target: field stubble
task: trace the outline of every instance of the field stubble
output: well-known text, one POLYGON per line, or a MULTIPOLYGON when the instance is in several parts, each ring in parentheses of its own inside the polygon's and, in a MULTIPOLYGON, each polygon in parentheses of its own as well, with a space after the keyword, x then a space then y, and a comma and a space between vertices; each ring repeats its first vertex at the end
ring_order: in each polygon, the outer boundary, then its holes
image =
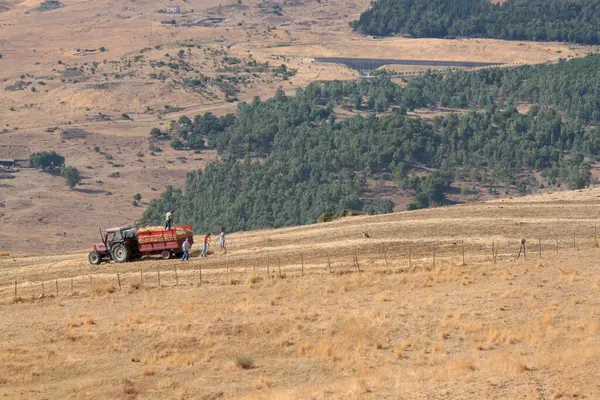
POLYGON ((593 238, 595 218, 593 205, 596 189, 579 193, 548 195, 521 201, 462 206, 383 216, 351 218, 327 224, 229 235, 230 253, 181 265, 178 261, 147 261, 89 269, 81 254, 3 259, 0 280, 5 301, 0 307, 3 317, 0 368, 0 393, 10 397, 113 398, 329 398, 593 398, 598 391, 599 326, 597 252, 593 238), (521 236, 529 238, 528 260, 515 260, 521 236), (17 303, 10 301, 11 282, 18 279, 24 293, 17 303), (491 242, 501 243, 496 264, 492 261, 491 242), (542 259, 537 257, 537 236, 542 236, 542 259), (70 295, 69 277, 75 276, 75 294, 70 295), (352 260, 356 249, 361 272, 357 272, 352 260), (461 252, 464 240, 467 265, 462 266, 461 252), (144 288, 139 283, 139 268, 144 268, 144 288), (326 254, 331 258, 333 273, 328 273, 326 254), (161 268, 161 290, 158 286, 156 268, 161 268), (122 286, 118 289, 115 273, 119 272, 122 286), (576 247, 572 249, 572 231, 576 233, 576 247), (432 259, 434 243, 437 251, 435 266, 432 259), (56 279, 59 283, 59 296, 54 295, 56 279), (40 299, 42 279, 46 295, 40 299), (202 265, 203 285, 197 274, 202 265), (555 248, 555 234, 559 239, 559 252, 555 248), (407 249, 414 264, 410 269, 407 249), (368 231, 370 240, 360 234, 368 231))

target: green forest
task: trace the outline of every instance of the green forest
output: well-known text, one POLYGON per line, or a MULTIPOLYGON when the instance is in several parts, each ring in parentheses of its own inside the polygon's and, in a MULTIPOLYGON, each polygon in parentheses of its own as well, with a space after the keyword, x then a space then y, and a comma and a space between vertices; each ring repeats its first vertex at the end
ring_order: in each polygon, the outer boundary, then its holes
POLYGON ((559 41, 589 44, 600 44, 600 0, 509 0, 497 5, 488 0, 378 0, 352 24, 353 29, 365 34, 382 36, 396 34, 405 34, 414 37, 431 37, 435 38, 454 37, 480 37, 512 40, 559 41))
POLYGON ((336 81, 312 84, 288 98, 281 90, 270 100, 240 103, 235 114, 217 117, 210 113, 173 121, 168 134, 182 149, 216 148, 223 159, 204 169, 189 172, 184 190, 169 188, 158 199, 151 202, 145 214, 146 221, 160 223, 166 209, 176 209, 176 221, 190 223, 205 230, 215 230, 222 225, 231 231, 314 223, 325 215, 350 210, 373 214, 391 212, 395 205, 376 189, 393 180, 398 188, 413 194, 409 209, 447 204, 446 197, 454 180, 477 182, 496 195, 499 186, 527 193, 545 185, 564 185, 570 188, 584 188, 591 180, 591 161, 600 154, 600 131, 595 125, 600 122, 598 113, 600 74, 600 56, 589 56, 583 59, 542 66, 462 72, 428 72, 400 87, 386 77, 347 82, 336 81), (438 105, 460 108, 465 112, 424 119, 407 114, 416 108, 438 105), (338 121, 335 111, 340 108, 357 112, 352 118, 338 121), (527 103, 528 113, 519 113, 515 106, 527 103), (541 172, 542 179, 533 176, 535 171, 541 172))

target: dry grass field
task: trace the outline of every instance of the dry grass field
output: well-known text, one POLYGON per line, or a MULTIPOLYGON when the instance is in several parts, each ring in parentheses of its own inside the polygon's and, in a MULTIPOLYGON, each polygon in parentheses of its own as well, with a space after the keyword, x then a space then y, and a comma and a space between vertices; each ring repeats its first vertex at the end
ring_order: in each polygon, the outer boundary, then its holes
MULTIPOLYGON (((39 0, 3 0, 0 5, 0 144, 21 146, 26 154, 43 150, 56 150, 66 157, 67 163, 79 169, 85 177, 79 191, 68 191, 62 178, 24 169, 15 174, 16 179, 0 181, 0 220, 4 229, 0 232, 0 250, 16 254, 39 252, 53 253, 82 249, 96 237, 97 228, 130 222, 141 217, 144 204, 159 194, 167 184, 183 187, 185 173, 218 158, 214 152, 173 151, 167 143, 149 143, 149 133, 152 127, 167 129, 170 121, 182 115, 192 116, 208 111, 219 114, 235 111, 236 103, 225 99, 251 100, 254 96, 270 97, 280 86, 289 93, 315 80, 358 78, 358 73, 340 65, 313 62, 311 57, 322 56, 488 61, 512 64, 551 62, 559 58, 578 57, 596 49, 552 43, 528 43, 487 40, 442 40, 395 38, 375 39, 351 33, 347 24, 370 5, 367 0, 348 0, 267 2, 256 0, 244 0, 239 4, 234 0, 188 1, 182 4, 182 15, 160 13, 168 4, 146 1, 74 0, 55 10, 39 11, 39 0), (297 72, 286 80, 266 69, 250 66, 253 60, 273 67, 283 63, 297 72), (80 127, 89 133, 86 138, 66 140, 60 136, 61 130, 80 127), (204 76, 208 83, 200 87, 191 87, 184 81, 204 76), (131 206, 135 193, 143 194, 142 207, 131 206), (209 18, 223 19, 207 26, 191 26, 209 18), (153 145, 162 148, 164 152, 152 154, 153 145), (161 24, 172 19, 176 20, 175 26, 161 24)), ((421 68, 413 66, 399 69, 409 74, 421 68)), ((14 154, 0 149, 0 158, 11 158, 14 154)))
POLYGON ((598 398, 600 342, 598 248, 593 239, 600 188, 517 199, 370 217, 353 217, 319 225, 233 234, 228 237, 229 254, 215 254, 206 259, 194 257, 188 265, 177 261, 146 261, 90 267, 81 252, 56 256, 0 257, 0 395, 5 398, 270 399, 356 399, 361 398, 420 399, 553 399, 598 398), (528 238, 527 260, 515 260, 521 238, 528 238), (492 257, 492 242, 499 252, 495 264, 492 257), (538 259, 538 236, 542 245, 542 257, 538 259), (356 253, 360 271, 352 263, 356 253))

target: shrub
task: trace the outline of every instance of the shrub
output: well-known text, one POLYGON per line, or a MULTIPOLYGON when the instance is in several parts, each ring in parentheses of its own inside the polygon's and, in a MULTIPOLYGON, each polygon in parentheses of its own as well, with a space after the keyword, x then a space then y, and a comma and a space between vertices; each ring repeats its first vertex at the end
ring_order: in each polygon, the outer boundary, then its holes
POLYGON ((67 186, 71 189, 74 189, 75 186, 81 182, 81 177, 79 171, 74 167, 70 166, 66 166, 62 168, 61 172, 61 176, 65 178, 67 186))
POLYGON ((51 171, 55 168, 59 168, 64 166, 65 158, 59 154, 54 151, 50 152, 44 151, 42 152, 38 152, 31 154, 29 162, 31 167, 43 170, 47 170, 51 171))
POLYGON ((240 368, 248 370, 248 369, 252 369, 254 366, 254 360, 250 357, 245 355, 241 355, 236 358, 236 365, 240 368))
POLYGON ((141 201, 142 197, 142 195, 138 193, 133 196, 134 200, 139 201, 141 201))

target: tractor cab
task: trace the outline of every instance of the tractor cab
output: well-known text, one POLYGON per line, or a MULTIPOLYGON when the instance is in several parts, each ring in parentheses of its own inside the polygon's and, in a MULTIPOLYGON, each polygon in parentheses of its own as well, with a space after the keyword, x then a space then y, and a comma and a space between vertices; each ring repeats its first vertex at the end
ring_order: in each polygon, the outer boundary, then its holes
POLYGON ((93 249, 89 254, 89 260, 91 264, 96 265, 101 263, 104 258, 110 259, 111 258, 118 262, 124 262, 129 260, 137 249, 138 246, 137 231, 129 226, 123 226, 106 229, 100 229, 101 238, 102 242, 93 245, 93 249))

